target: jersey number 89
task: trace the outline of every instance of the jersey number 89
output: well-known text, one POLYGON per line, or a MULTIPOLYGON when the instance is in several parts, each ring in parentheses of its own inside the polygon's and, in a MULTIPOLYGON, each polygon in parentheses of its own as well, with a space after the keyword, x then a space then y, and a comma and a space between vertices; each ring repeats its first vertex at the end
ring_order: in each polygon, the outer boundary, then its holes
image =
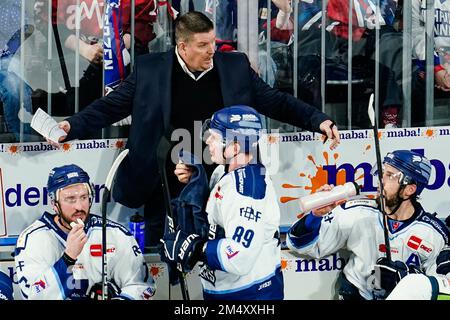
POLYGON ((250 245, 254 235, 254 231, 250 229, 245 230, 242 226, 238 226, 235 231, 234 235, 233 235, 232 239, 237 242, 242 243, 242 245, 246 248, 248 248, 250 245))

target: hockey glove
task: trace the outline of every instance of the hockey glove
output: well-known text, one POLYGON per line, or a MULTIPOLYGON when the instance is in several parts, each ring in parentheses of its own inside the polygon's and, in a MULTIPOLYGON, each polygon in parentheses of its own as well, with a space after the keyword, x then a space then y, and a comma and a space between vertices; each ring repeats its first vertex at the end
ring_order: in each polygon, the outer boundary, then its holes
POLYGON ((170 233, 165 235, 161 241, 164 246, 164 251, 165 261, 169 263, 176 263, 177 269, 183 272, 189 272, 202 257, 202 249, 206 240, 202 239, 198 234, 188 234, 179 229, 176 233, 170 233))
MULTIPOLYGON (((91 288, 89 292, 89 298, 92 300, 102 300, 102 282, 99 282, 94 284, 91 288)), ((120 295, 121 291, 121 290, 114 281, 110 282, 108 281, 107 285, 108 291, 108 295, 107 293, 108 300, 115 299, 120 295)))
POLYGON ((438 256, 436 261, 437 265, 437 269, 436 270, 438 274, 442 274, 445 275, 449 273, 450 273, 450 247, 444 247, 446 248, 442 249, 438 256))
POLYGON ((389 263, 385 257, 377 259, 377 263, 374 267, 375 275, 375 288, 384 291, 384 297, 386 297, 394 288, 402 278, 406 276, 409 272, 409 268, 404 262, 400 261, 394 261, 389 263))

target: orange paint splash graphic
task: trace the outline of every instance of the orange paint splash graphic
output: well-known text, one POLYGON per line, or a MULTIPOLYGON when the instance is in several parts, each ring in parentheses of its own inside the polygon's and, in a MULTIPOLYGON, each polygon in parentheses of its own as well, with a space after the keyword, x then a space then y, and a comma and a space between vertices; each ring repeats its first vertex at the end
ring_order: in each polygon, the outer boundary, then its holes
MULTIPOLYGON (((309 185, 304 185, 304 186, 287 183, 282 184, 282 188, 287 189, 299 188, 303 188, 306 190, 310 190, 311 194, 316 192, 321 186, 328 183, 328 172, 323 168, 324 164, 320 165, 312 155, 308 155, 307 158, 314 165, 315 169, 315 174, 307 174, 301 171, 298 175, 302 178, 306 177, 309 181, 309 185)), ((338 170, 336 178, 336 185, 342 185, 347 182, 346 179, 346 174, 345 170, 338 170)), ((299 197, 283 196, 279 199, 281 203, 285 203, 299 199, 299 197)), ((330 154, 326 151, 322 153, 323 159, 322 163, 325 163, 325 165, 330 165, 330 154)), ((339 153, 334 153, 333 157, 335 164, 339 157, 339 153)), ((364 173, 355 178, 355 182, 364 178, 364 173)))
POLYGON ((429 138, 433 138, 436 137, 436 131, 438 130, 428 129, 425 132, 425 137, 429 138))
POLYGON ((153 278, 158 278, 162 276, 164 271, 164 267, 160 266, 159 266, 156 264, 148 264, 149 270, 153 278))
POLYGON ((284 270, 286 269, 287 265, 288 265, 287 260, 282 259, 281 262, 281 269, 284 270))
POLYGON ((275 144, 279 142, 279 137, 277 136, 272 135, 268 135, 267 138, 267 143, 270 144, 275 144))
POLYGON ((281 203, 285 203, 291 201, 299 199, 298 197, 280 197, 280 201, 281 203))
POLYGON ((65 143, 62 145, 62 149, 65 153, 66 152, 70 151, 71 147, 71 144, 67 143, 65 143))
POLYGON ((155 266, 153 266, 150 268, 150 272, 152 275, 154 277, 158 275, 160 271, 160 268, 155 266))
POLYGON ((125 145, 123 140, 119 140, 115 142, 115 147, 118 149, 122 149, 124 146, 125 145))
POLYGON ((287 183, 281 185, 283 186, 281 187, 286 188, 303 188, 303 186, 292 185, 287 183))
POLYGON ((19 153, 20 149, 19 150, 19 146, 15 145, 11 145, 8 149, 8 152, 12 154, 16 154, 19 153))
POLYGON ((301 219, 305 214, 306 213, 300 213, 296 215, 297 219, 301 219))
POLYGON ((367 151, 371 150, 372 146, 370 144, 365 147, 365 151, 363 153, 364 155, 367 151))

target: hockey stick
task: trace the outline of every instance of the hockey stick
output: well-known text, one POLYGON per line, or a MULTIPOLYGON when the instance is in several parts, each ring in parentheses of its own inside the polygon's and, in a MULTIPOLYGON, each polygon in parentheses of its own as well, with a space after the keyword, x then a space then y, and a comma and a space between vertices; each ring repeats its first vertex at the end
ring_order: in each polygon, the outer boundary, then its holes
POLYGON ((374 100, 374 94, 372 93, 369 100, 368 111, 368 115, 372 125, 374 134, 375 145, 375 149, 377 164, 379 185, 380 189, 380 204, 381 210, 383 217, 383 226, 385 245, 386 252, 386 256, 388 263, 392 263, 391 256, 390 243, 389 239, 387 222, 384 203, 384 189, 382 179, 383 174, 382 169, 381 157, 379 141, 378 133, 377 122, 373 106, 374 100))
POLYGON ((106 178, 105 187, 102 198, 101 208, 102 216, 102 300, 108 300, 108 292, 107 265, 107 256, 106 258, 107 248, 106 230, 107 222, 106 215, 108 198, 109 198, 111 190, 115 175, 120 164, 127 155, 130 150, 126 149, 119 154, 113 163, 110 169, 106 178))
MULTIPOLYGON (((166 210, 167 219, 168 225, 170 232, 175 232, 174 218, 172 210, 170 192, 168 184, 166 169, 166 160, 171 146, 169 142, 166 137, 162 137, 158 147, 158 164, 161 178, 161 182, 163 191, 166 210)), ((184 273, 178 270, 177 269, 177 273, 179 278, 181 291, 183 300, 190 300, 189 294, 185 277, 184 273)), ((170 289, 170 282, 169 287, 170 289)))

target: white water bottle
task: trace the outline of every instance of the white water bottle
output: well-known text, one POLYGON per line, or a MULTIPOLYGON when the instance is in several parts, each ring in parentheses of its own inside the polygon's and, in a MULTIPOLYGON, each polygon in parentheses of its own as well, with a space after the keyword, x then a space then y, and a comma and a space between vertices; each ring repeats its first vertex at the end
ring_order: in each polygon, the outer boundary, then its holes
POLYGON ((302 197, 299 200, 300 208, 302 213, 311 211, 313 209, 323 207, 331 204, 337 201, 343 200, 355 195, 359 194, 360 186, 353 182, 348 182, 343 185, 336 186, 332 190, 328 191, 322 191, 302 197))

